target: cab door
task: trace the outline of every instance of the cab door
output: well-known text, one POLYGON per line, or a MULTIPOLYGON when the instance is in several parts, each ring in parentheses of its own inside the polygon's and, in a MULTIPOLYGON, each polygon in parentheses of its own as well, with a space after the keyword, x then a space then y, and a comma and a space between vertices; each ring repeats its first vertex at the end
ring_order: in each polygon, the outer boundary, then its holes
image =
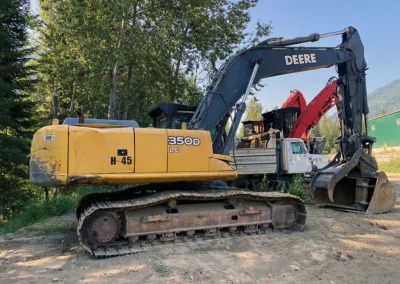
POLYGON ((304 173, 308 171, 311 171, 311 163, 309 159, 308 153, 304 144, 302 141, 290 141, 289 143, 288 152, 289 150, 288 157, 289 158, 288 165, 289 165, 288 172, 289 174, 304 173))

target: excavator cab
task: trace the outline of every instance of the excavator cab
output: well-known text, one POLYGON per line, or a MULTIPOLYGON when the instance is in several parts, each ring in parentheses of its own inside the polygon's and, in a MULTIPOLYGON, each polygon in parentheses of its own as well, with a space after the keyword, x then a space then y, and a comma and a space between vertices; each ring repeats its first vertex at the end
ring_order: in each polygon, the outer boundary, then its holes
MULTIPOLYGON (((148 112, 148 114, 152 119, 152 127, 156 128, 173 129, 182 129, 184 124, 187 124, 191 119, 196 110, 197 106, 173 103, 159 103, 151 108, 148 112)), ((215 137, 216 129, 210 130, 211 137, 215 137)), ((223 136, 223 139, 226 139, 226 132, 223 136)))
POLYGON ((181 104, 171 103, 159 103, 150 109, 148 113, 152 120, 152 126, 156 128, 181 129, 183 123, 188 123, 195 112, 197 107, 195 106, 181 104))

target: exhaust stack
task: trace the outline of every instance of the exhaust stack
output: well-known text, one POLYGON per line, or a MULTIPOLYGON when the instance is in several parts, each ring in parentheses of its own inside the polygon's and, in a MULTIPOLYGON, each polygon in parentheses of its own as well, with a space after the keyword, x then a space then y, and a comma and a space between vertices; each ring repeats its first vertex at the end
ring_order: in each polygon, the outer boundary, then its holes
POLYGON ((54 109, 53 114, 52 125, 59 125, 59 121, 58 104, 58 94, 54 94, 53 97, 54 109))

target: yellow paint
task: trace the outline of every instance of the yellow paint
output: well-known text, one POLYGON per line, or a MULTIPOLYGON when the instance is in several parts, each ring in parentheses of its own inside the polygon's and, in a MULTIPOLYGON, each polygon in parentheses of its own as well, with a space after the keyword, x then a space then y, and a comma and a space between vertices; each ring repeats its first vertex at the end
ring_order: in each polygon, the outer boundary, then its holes
POLYGON ((79 176, 69 176, 69 182, 73 185, 82 184, 80 185, 97 184, 121 184, 144 183, 176 182, 181 181, 200 181, 205 180, 209 181, 214 180, 231 180, 237 177, 237 171, 223 171, 219 172, 216 171, 212 172, 192 172, 160 173, 146 173, 124 174, 106 174, 79 176))
POLYGON ((165 129, 149 128, 134 128, 135 138, 136 160, 135 159, 136 169, 136 173, 155 173, 153 172, 163 173, 167 172, 167 133, 165 129))
POLYGON ((38 130, 33 139, 31 153, 31 183, 42 186, 61 186, 83 184, 118 184, 210 180, 229 180, 237 177, 238 173, 229 163, 233 160, 228 156, 213 154, 211 137, 209 131, 145 128, 132 128, 128 127, 120 128, 89 127, 61 125, 51 125, 38 130), (53 141, 42 140, 45 135, 56 137, 53 141), (127 155, 123 153, 119 155, 118 150, 127 151, 127 155))
POLYGON ((102 124, 76 124, 76 126, 92 128, 125 128, 128 126, 118 125, 102 124))
POLYGON ((232 166, 228 165, 228 164, 225 160, 221 160, 213 158, 210 158, 209 161, 209 171, 211 172, 218 171, 216 172, 225 171, 233 171, 234 169, 232 166))
POLYGON ((41 183, 51 182, 53 180, 59 180, 59 183, 66 184, 67 182, 68 149, 68 126, 64 125, 52 125, 50 126, 46 126, 38 130, 34 135, 31 146, 31 150, 30 173, 32 182, 40 186, 47 186, 41 183))
POLYGON ((234 161, 233 157, 219 154, 213 154, 213 156, 214 158, 230 162, 234 162, 234 161))
POLYGON ((99 174, 108 173, 133 173, 135 165, 134 161, 135 157, 134 148, 134 135, 133 128, 112 128, 108 129, 102 128, 91 128, 74 126, 70 126, 69 135, 69 160, 68 175, 99 174), (127 150, 127 156, 118 156, 118 149, 123 150, 127 150))
POLYGON ((213 154, 212 149, 211 138, 208 131, 188 130, 183 130, 167 129, 168 139, 168 172, 185 172, 208 171, 209 165, 209 158, 211 158, 213 154), (199 141, 199 145, 194 144, 195 139, 199 141))

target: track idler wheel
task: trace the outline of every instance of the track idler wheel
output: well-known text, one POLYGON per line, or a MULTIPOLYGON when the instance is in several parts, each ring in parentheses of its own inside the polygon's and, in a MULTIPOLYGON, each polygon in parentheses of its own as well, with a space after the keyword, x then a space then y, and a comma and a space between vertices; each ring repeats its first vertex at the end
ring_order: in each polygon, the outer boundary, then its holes
POLYGON ((111 243, 119 236, 120 231, 120 227, 121 227, 119 218, 115 215, 111 213, 103 212, 98 212, 93 215, 90 219, 87 229, 87 235, 90 243, 94 245, 103 245, 111 243))
POLYGON ((295 200, 291 200, 287 199, 288 200, 281 200, 274 204, 277 205, 290 205, 293 207, 294 211, 294 217, 293 221, 288 229, 292 232, 298 232, 307 229, 306 222, 307 215, 307 211, 304 203, 303 202, 299 202, 295 200))

